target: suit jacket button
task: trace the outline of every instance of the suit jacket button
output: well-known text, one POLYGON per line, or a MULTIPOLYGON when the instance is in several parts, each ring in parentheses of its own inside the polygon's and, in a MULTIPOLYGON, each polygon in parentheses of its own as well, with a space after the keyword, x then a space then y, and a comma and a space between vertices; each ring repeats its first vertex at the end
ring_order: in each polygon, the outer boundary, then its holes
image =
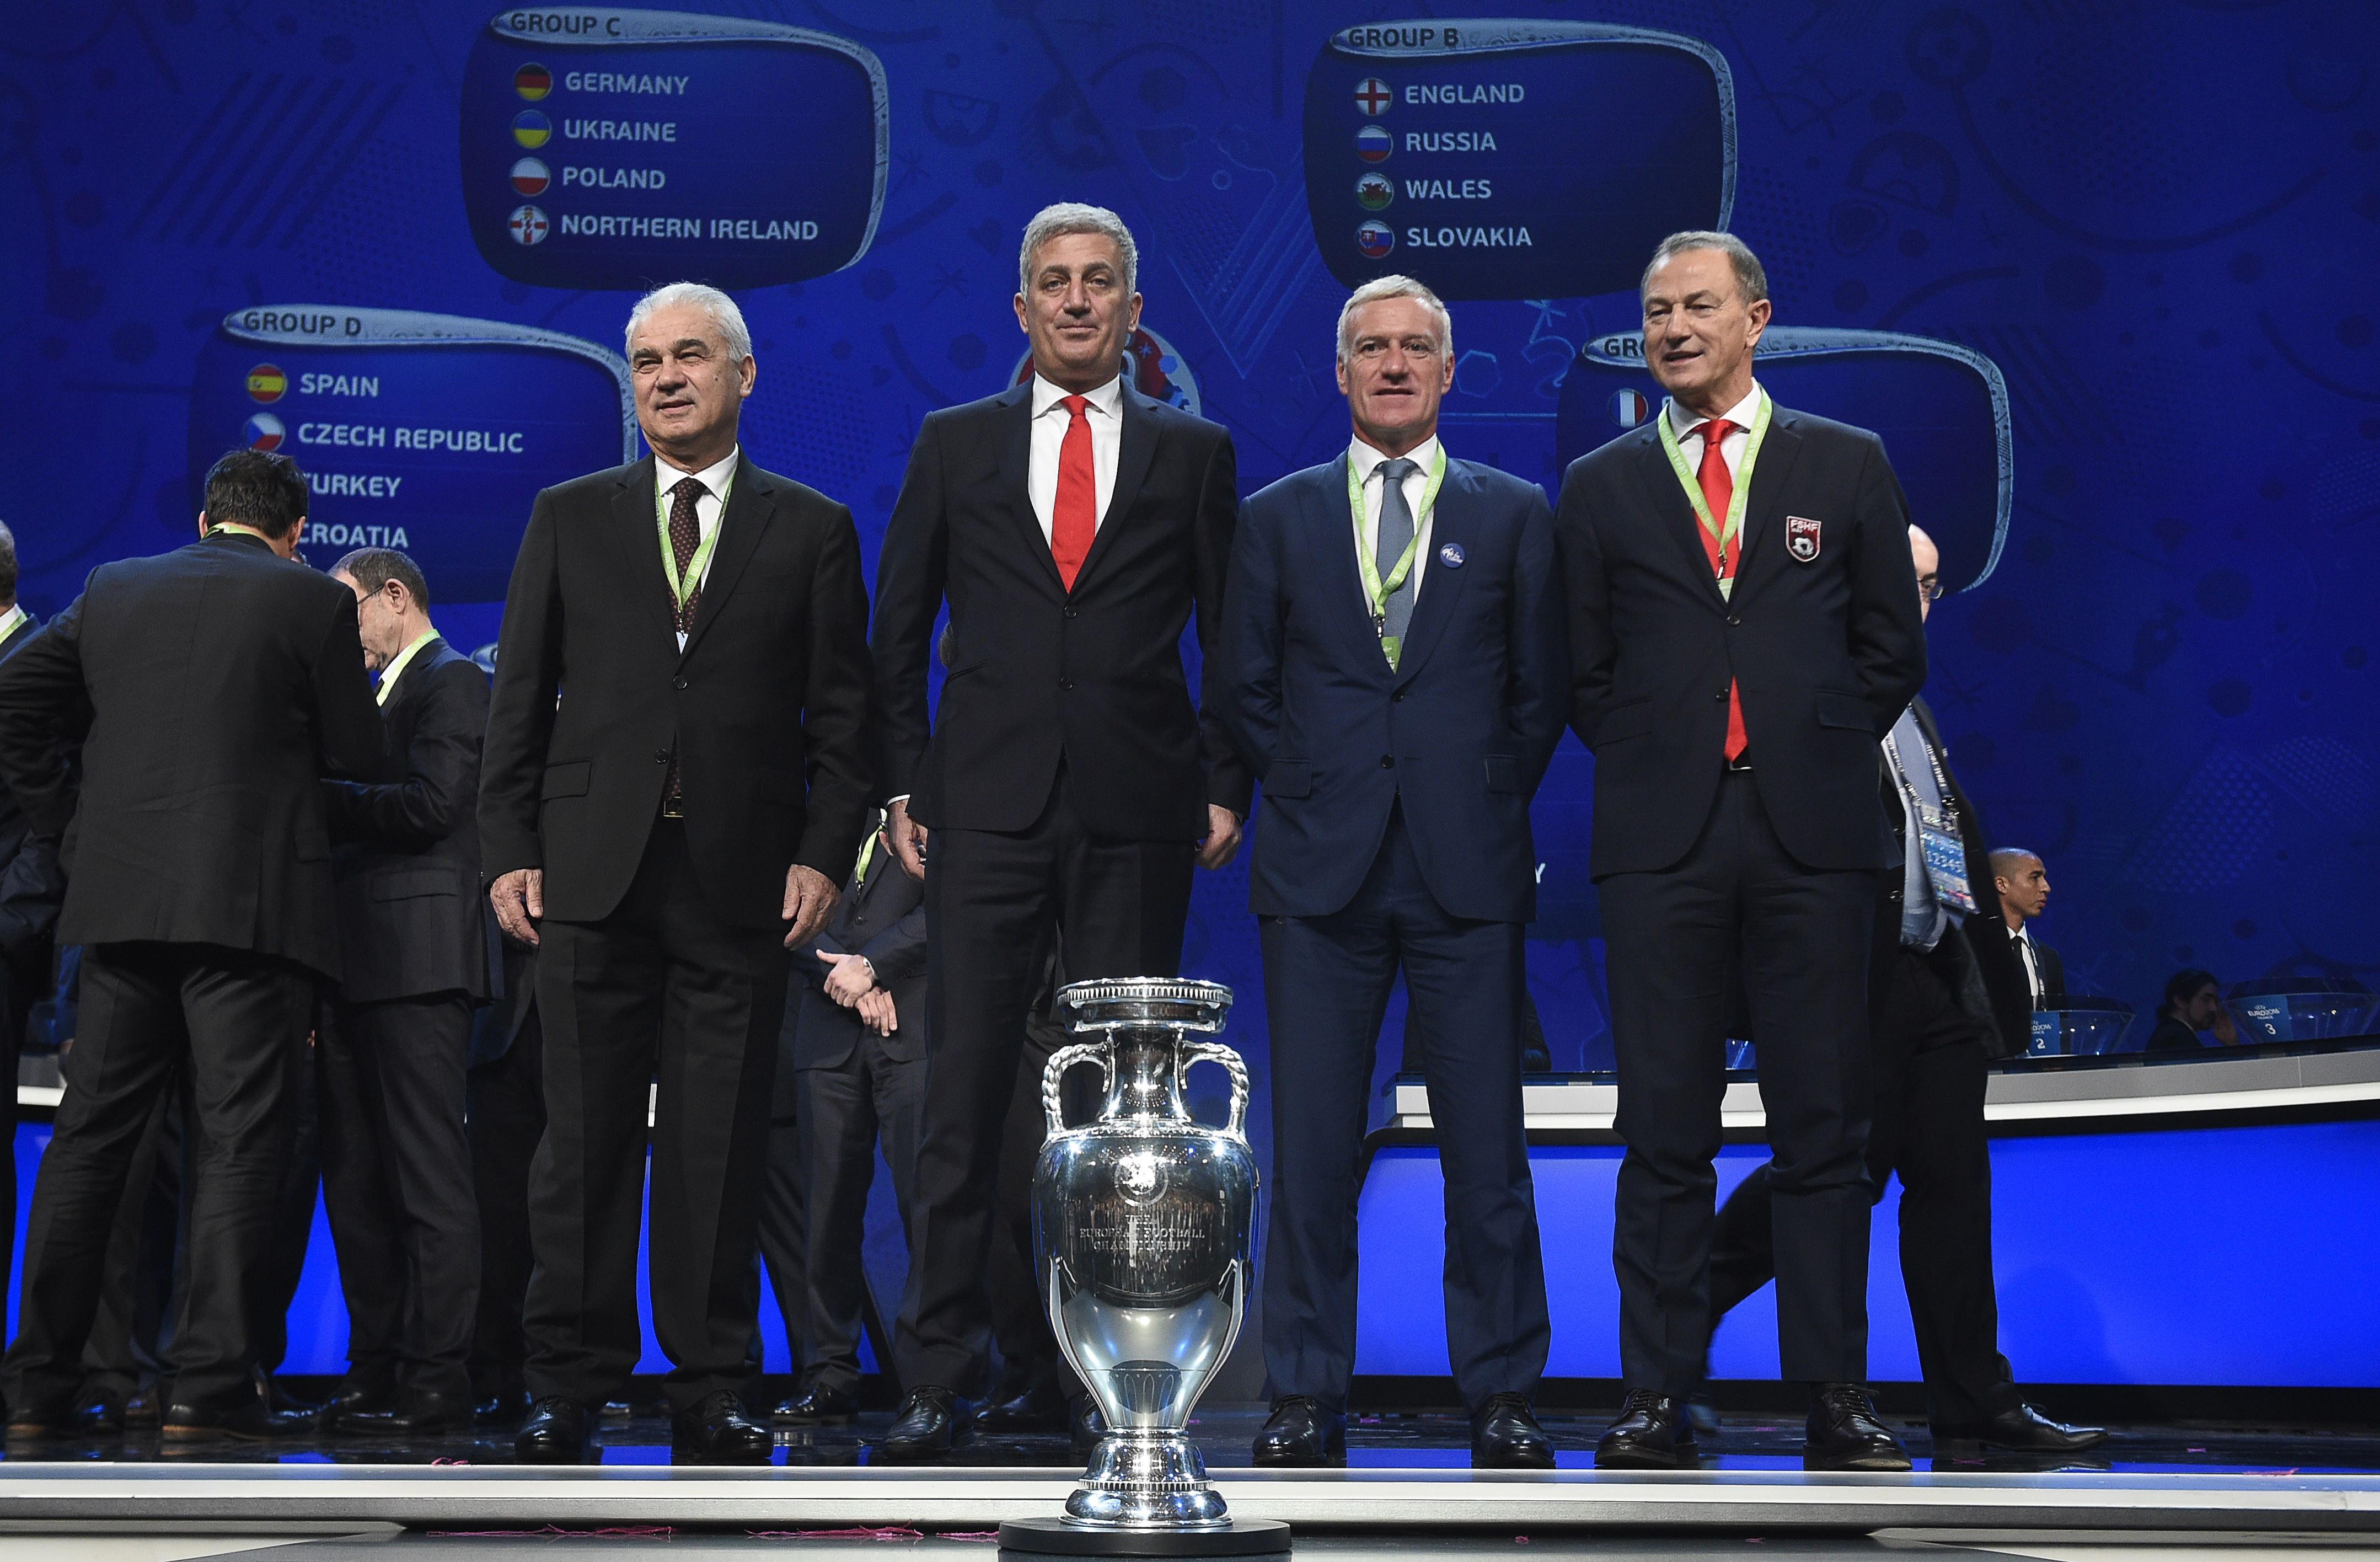
POLYGON ((1078 609, 1072 605, 1067 605, 1063 610, 1062 616, 1068 619, 1073 619, 1078 617, 1078 609))
POLYGON ((1385 768, 1393 768, 1395 763, 1393 756, 1384 755, 1380 761, 1380 767, 1385 768))
POLYGON ((673 679, 673 686, 675 689, 683 691, 688 688, 688 682, 683 677, 673 679))
POLYGON ((1075 686, 1074 680, 1067 678, 1061 678, 1059 686, 1062 691, 1071 691, 1075 686))
POLYGON ((665 749, 656 750, 653 756, 657 763, 667 763, 669 757, 669 750, 665 749))
POLYGON ((1392 702, 1402 702, 1406 696, 1404 691, 1401 689, 1392 692, 1391 699, 1392 702))
POLYGON ((1726 619, 1726 623, 1731 627, 1740 626, 1741 622, 1740 616, 1730 615, 1726 619))
POLYGON ((1728 691, 1723 689, 1717 692, 1714 697, 1716 701, 1724 702, 1728 696, 1728 691))

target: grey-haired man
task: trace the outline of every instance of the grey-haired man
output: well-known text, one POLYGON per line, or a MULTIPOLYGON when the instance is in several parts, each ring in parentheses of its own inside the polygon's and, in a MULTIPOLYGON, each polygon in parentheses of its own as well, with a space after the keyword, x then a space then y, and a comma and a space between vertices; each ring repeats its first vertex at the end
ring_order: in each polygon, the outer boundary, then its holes
POLYGON ((1218 717, 1214 640, 1238 510, 1234 453, 1225 430, 1135 389, 1123 371, 1140 308, 1133 237, 1111 211, 1074 204, 1048 207, 1026 226, 1014 311, 1032 349, 1033 376, 1004 393, 928 416, 920 429, 880 558, 873 641, 889 838, 905 872, 926 878, 929 1068, 909 1293, 895 1339, 900 1376, 910 1393, 877 1458, 929 1459, 971 1437, 972 1400, 988 1387, 990 1312, 985 1286, 1002 1129, 1052 925, 1062 926, 1070 970, 1083 978, 1176 972, 1196 862, 1220 868, 1235 852, 1252 784, 1218 717), (936 619, 948 603, 952 665, 931 720, 926 682, 936 619), (1178 645, 1194 609, 1207 668, 1200 698, 1192 698, 1178 645), (930 829, 932 873, 921 854, 930 829))

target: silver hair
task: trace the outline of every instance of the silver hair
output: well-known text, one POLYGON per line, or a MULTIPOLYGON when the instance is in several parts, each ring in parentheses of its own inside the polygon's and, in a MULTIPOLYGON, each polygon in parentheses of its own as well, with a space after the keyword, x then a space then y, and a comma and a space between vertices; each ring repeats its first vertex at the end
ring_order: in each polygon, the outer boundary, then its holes
POLYGON ((1390 275, 1368 281, 1355 288, 1342 306, 1338 323, 1338 361, 1346 361, 1352 346, 1353 320, 1357 310, 1370 303, 1394 298, 1411 298, 1423 305, 1438 321, 1440 353, 1447 361, 1451 360, 1451 315, 1443 302, 1427 285, 1405 275, 1390 275))
POLYGON ((751 356, 751 337, 739 308, 729 295, 714 287, 692 282, 677 282, 660 287, 643 296, 633 307, 625 330, 625 340, 631 352, 638 329, 656 310, 691 304, 704 310, 723 340, 730 363, 739 363, 751 356))
POLYGON ((1109 209, 1077 202, 1060 202, 1044 207, 1026 224, 1019 251, 1019 293, 1031 293, 1030 279, 1036 251, 1051 239, 1071 234, 1096 234, 1111 238, 1118 248, 1122 287, 1127 298, 1136 290, 1137 248, 1130 231, 1118 215, 1109 209))
POLYGON ((1691 230, 1670 234, 1658 244, 1640 281, 1640 302, 1648 287, 1655 269, 1680 253, 1698 250, 1716 250, 1728 256, 1742 301, 1747 305, 1768 298, 1765 271, 1758 258, 1742 240, 1729 233, 1703 230, 1691 230))

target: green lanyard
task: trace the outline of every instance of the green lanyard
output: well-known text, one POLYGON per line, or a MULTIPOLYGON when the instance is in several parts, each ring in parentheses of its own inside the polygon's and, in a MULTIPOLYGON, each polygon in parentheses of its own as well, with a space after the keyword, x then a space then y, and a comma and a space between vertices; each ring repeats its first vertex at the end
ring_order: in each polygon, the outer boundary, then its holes
POLYGON ((1347 484, 1361 580, 1390 665, 1394 670, 1401 657, 1401 638, 1384 633, 1388 601, 1406 582, 1415 564, 1424 518, 1431 514, 1446 471, 1446 458, 1442 441, 1433 458, 1420 509, 1414 515, 1415 532, 1384 582, 1378 572, 1373 550, 1365 537, 1364 481, 1358 474, 1352 457, 1347 463, 1347 484))
POLYGON ((664 574, 669 582, 675 605, 682 611, 690 593, 701 580, 724 524, 725 510, 735 471, 732 468, 719 490, 720 519, 708 536, 701 536, 682 578, 675 571, 674 553, 669 534, 670 491, 657 483, 657 512, 660 545, 664 574))
POLYGON ((1717 541, 1719 562, 1716 582, 1723 597, 1731 597, 1732 577, 1726 572, 1726 561, 1732 548, 1740 560, 1739 542, 1757 456, 1769 425, 1773 402, 1763 393, 1751 426, 1723 522, 1714 519, 1695 475, 1687 467, 1667 409, 1658 417, 1661 444, 1704 531, 1717 541))

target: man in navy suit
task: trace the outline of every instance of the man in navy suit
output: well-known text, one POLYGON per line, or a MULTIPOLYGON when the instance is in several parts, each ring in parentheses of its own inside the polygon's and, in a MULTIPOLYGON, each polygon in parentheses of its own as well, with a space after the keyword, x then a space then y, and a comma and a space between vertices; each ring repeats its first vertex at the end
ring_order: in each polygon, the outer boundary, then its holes
POLYGON ((1660 416, 1572 463, 1561 486, 1558 531, 1570 617, 1572 726, 1596 757, 1591 873, 1598 885, 1620 1084, 1617 1129, 1629 1147, 1618 1178, 1614 1258, 1620 1284, 1624 1412, 1597 1447, 1597 1464, 1628 1468, 1693 1465, 1696 1455, 1682 1397, 1695 1385, 1709 1328, 1709 1262, 1730 970, 1739 962, 1759 1046, 1771 1163, 1781 1376, 1811 1385, 1805 1463, 1816 1469, 1908 1470, 1907 1457, 1865 1395, 1868 1121, 1867 958, 1880 874, 1902 863, 1881 800, 1879 745, 1925 681, 1925 655, 1907 539, 1907 504, 1876 434, 1776 406, 1755 381, 1752 359, 1771 311, 1760 262, 1732 235, 1687 231, 1662 241, 1642 280, 1645 365, 1670 397, 1660 416))
POLYGON ((1274 1408, 1253 1450, 1258 1465, 1316 1465, 1344 1460, 1344 1415, 1356 1338, 1356 1214, 1365 1105, 1385 1003, 1402 967, 1420 1033, 1447 1193, 1446 1325, 1455 1378, 1471 1413, 1475 1465, 1550 1468, 1553 1450, 1529 1410, 1550 1338, 1538 1232, 1522 1118, 1519 1034, 1524 926, 1534 916, 1536 882, 1528 806, 1561 732, 1568 673, 1549 508, 1537 487, 1481 465, 1449 458, 1435 434, 1439 400, 1452 378, 1450 316, 1421 283, 1390 275, 1357 288, 1341 313, 1337 368, 1354 429, 1347 453, 1277 482, 1245 504, 1223 603, 1232 685, 1225 719, 1260 779, 1266 807, 1251 862, 1251 907, 1258 917, 1272 1053, 1275 1167, 1264 1290, 1264 1342, 1274 1408))

